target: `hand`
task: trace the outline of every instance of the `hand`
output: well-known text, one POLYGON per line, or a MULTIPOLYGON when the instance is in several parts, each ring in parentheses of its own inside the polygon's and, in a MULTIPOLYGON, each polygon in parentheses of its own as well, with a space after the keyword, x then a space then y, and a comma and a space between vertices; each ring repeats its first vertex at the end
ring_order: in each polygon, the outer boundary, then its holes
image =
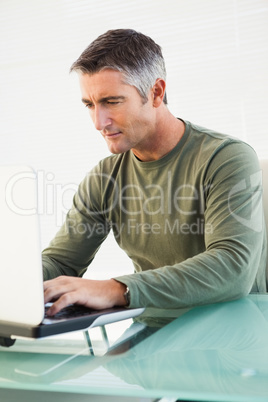
POLYGON ((97 309, 102 309, 117 306, 122 306, 126 305, 124 294, 126 286, 122 283, 112 279, 108 280, 92 280, 80 278, 64 276, 61 276, 54 279, 50 280, 44 282, 44 295, 45 303, 56 300, 46 313, 49 315, 54 315, 65 307, 71 304, 76 304, 83 305, 90 308, 97 309))

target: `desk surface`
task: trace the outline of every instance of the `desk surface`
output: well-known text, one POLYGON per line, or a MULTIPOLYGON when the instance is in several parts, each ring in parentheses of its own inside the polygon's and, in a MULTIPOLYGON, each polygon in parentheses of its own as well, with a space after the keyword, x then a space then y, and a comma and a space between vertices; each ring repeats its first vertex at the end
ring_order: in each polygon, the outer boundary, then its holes
MULTIPOLYGON (((199 307, 186 312, 149 310, 135 323, 129 320, 125 325, 124 331, 112 345, 105 349, 107 340, 103 339, 103 349, 98 342, 94 356, 82 337, 78 340, 52 338, 41 341, 17 341, 13 347, 7 348, 0 347, 0 396, 19 392, 39 391, 60 394, 70 394, 95 396, 94 400, 109 395, 110 400, 115 396, 117 401, 131 398, 165 398, 198 401, 268 401, 268 295, 250 295, 249 297, 236 301, 199 307)), ((119 323, 110 325, 113 331, 119 323)))

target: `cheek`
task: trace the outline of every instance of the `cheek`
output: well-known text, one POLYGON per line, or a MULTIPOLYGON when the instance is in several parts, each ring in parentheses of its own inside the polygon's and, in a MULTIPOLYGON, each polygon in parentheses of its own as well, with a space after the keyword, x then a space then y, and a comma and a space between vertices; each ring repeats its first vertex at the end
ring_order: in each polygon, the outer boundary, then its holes
POLYGON ((121 111, 115 115, 113 121, 123 129, 128 129, 128 130, 138 124, 139 118, 133 112, 133 110, 127 109, 123 111, 121 111))
POLYGON ((124 127, 136 132, 138 130, 143 129, 144 131, 144 128, 149 126, 150 124, 150 117, 152 113, 152 111, 147 109, 150 109, 144 105, 141 107, 136 107, 133 105, 130 107, 124 108, 124 109, 117 113, 114 117, 114 122, 118 124, 123 128, 124 127))

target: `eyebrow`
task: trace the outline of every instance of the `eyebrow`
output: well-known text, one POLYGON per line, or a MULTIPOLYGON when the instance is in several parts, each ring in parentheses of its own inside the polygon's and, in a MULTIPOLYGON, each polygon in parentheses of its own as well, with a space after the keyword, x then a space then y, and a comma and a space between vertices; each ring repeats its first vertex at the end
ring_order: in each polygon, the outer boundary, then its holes
MULTIPOLYGON (((107 96, 109 97, 104 97, 99 100, 98 103, 104 103, 108 101, 115 100, 124 100, 127 98, 124 96, 107 96)), ((82 98, 82 102, 85 104, 91 103, 93 102, 85 98, 82 98)))

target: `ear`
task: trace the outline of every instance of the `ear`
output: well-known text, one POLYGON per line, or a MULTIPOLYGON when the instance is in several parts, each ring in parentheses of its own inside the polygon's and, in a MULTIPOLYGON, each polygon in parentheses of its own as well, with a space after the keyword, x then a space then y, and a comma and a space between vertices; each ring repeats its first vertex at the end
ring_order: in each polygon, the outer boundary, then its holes
POLYGON ((157 108, 158 107, 160 106, 163 101, 164 96, 166 87, 166 82, 162 79, 157 79, 152 89, 153 95, 153 106, 157 108))

